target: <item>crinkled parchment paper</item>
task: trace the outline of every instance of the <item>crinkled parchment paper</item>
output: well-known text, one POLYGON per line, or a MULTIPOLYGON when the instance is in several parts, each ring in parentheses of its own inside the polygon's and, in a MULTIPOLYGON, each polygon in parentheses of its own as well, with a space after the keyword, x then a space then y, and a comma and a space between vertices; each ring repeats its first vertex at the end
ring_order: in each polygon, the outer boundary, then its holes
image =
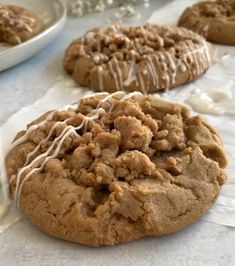
MULTIPOLYGON (((174 101, 183 103, 187 102, 187 99, 195 89, 199 90, 203 93, 209 90, 222 90, 229 93, 231 97, 232 108, 225 110, 226 112, 222 115, 218 116, 207 114, 204 115, 220 134, 223 140, 225 149, 229 162, 227 169, 229 178, 223 188, 220 196, 215 204, 202 219, 208 221, 223 225, 235 227, 235 106, 235 47, 214 45, 215 50, 214 53, 213 65, 207 73, 194 82, 187 85, 181 86, 176 89, 161 94, 161 97, 174 101)), ((51 89, 49 89, 45 96, 41 98, 33 104, 22 109, 8 120, 0 129, 0 154, 1 170, 3 172, 4 158, 9 148, 11 142, 18 131, 24 129, 27 124, 50 109, 63 107, 63 106, 74 102, 79 98, 87 94, 93 93, 85 89, 77 88, 75 83, 67 77, 62 77, 51 89)), ((182 1, 175 1, 168 5, 157 11, 150 17, 149 22, 155 23, 176 24, 178 18, 181 12, 188 6, 196 2, 195 0, 188 0, 182 1)), ((19 220, 19 214, 13 205, 10 209, 10 213, 4 217, 0 222, 0 233, 5 229, 19 220)), ((3 195, 0 195, 0 201, 4 202, 3 195)), ((2 180, 2 186, 6 185, 6 181, 2 180)), ((0 203, 0 212, 2 206, 0 203)))

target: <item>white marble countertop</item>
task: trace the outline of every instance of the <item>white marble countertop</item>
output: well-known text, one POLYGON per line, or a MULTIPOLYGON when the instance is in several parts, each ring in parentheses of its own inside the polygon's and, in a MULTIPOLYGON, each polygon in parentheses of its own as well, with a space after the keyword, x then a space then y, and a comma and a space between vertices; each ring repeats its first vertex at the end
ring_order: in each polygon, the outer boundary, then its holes
MULTIPOLYGON (((172 235, 155 238, 147 238, 128 244, 97 249, 82 246, 55 239, 47 236, 24 219, 8 230, 0 235, 0 265, 54 265, 129 265, 211 265, 215 266, 219 265, 224 266, 235 265, 235 229, 203 221, 202 220, 189 227, 184 230, 172 235), (48 245, 44 245, 46 241, 48 245)), ((75 19, 69 19, 61 36, 35 57, 22 64, 4 72, 0 73, 0 125, 6 121, 10 116, 24 106, 32 103, 41 96, 55 83, 58 76, 65 75, 62 66, 62 62, 64 50, 71 41, 91 27, 96 26, 104 25, 111 11, 106 11, 105 13, 87 16, 83 18, 75 19)), ((130 23, 141 23, 148 18, 152 11, 170 1, 160 1, 152 0, 149 10, 141 7, 142 15, 140 19, 131 21, 130 23)))

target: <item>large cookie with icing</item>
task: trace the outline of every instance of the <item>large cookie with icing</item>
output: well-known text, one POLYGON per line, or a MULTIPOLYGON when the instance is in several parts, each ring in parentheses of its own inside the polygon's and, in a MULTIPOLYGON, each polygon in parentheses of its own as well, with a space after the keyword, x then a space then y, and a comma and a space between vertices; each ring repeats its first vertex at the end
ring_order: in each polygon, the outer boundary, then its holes
POLYGON ((185 29, 172 26, 162 26, 146 24, 142 26, 130 27, 112 26, 105 28, 97 28, 89 31, 83 36, 73 42, 68 48, 65 54, 64 63, 65 70, 73 77, 78 84, 88 87, 97 91, 105 91, 112 92, 121 90, 132 91, 141 91, 145 94, 168 89, 187 82, 194 80, 208 69, 211 61, 211 47, 202 37, 192 32, 185 29))
POLYGON ((17 45, 30 39, 41 31, 43 27, 43 23, 41 19, 33 12, 23 7, 11 5, 4 5, 0 4, 0 42, 6 42, 13 45, 17 45))
POLYGON ((226 179, 225 167, 226 160, 221 140, 215 130, 202 118, 198 116, 192 117, 187 107, 150 96, 144 96, 137 92, 129 94, 117 92, 113 94, 99 94, 82 99, 80 103, 50 112, 30 124, 25 131, 18 134, 6 161, 11 193, 25 215, 37 226, 49 234, 64 239, 91 246, 110 245, 127 242, 146 236, 167 234, 181 229, 199 219, 215 202, 226 179))
POLYGON ((196 4, 186 9, 179 19, 178 25, 191 30, 204 36, 207 40, 215 43, 231 45, 235 45, 235 0, 217 0, 215 1, 203 1, 196 4))

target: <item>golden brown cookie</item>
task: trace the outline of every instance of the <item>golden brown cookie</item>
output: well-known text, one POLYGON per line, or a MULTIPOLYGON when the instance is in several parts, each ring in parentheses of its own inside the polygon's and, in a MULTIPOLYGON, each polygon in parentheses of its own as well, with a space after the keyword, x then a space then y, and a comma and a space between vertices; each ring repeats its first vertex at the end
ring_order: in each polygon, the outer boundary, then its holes
POLYGON ((160 26, 147 24, 143 26, 129 27, 123 27, 115 25, 105 28, 97 28, 89 31, 83 36, 73 42, 68 48, 65 54, 64 63, 64 68, 73 78, 78 84, 88 87, 97 91, 105 91, 112 92, 121 90, 132 91, 140 91, 145 94, 168 89, 195 79, 206 71, 209 67, 211 59, 211 47, 205 40, 205 39, 194 33, 185 29, 172 26, 160 26))
POLYGON ((25 131, 19 133, 6 160, 7 171, 12 195, 31 222, 52 236, 91 246, 110 245, 127 242, 146 236, 167 234, 181 229, 199 219, 215 202, 226 179, 225 167, 227 163, 221 140, 215 130, 200 116, 192 116, 186 107, 151 96, 145 96, 137 92, 126 94, 121 91, 114 94, 98 94, 83 99, 77 104, 49 112, 29 125, 25 131))
POLYGON ((179 20, 178 25, 191 30, 205 37, 209 41, 220 44, 235 45, 235 0, 217 0, 215 1, 203 1, 196 4, 186 9, 182 15, 179 20))
POLYGON ((0 42, 6 42, 13 45, 17 45, 30 39, 41 31, 43 27, 43 21, 33 12, 23 7, 12 5, 4 5, 0 4, 0 42))

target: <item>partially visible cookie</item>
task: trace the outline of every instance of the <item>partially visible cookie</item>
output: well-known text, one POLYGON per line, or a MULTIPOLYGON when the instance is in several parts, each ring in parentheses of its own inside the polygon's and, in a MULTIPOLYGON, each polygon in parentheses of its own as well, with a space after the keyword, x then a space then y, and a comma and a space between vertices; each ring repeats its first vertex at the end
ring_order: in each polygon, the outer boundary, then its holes
POLYGON ((148 24, 134 27, 123 27, 115 25, 105 28, 97 28, 89 31, 83 36, 74 41, 68 48, 65 54, 64 63, 64 68, 74 79, 78 84, 88 87, 97 91, 105 91, 112 92, 120 90, 133 91, 140 91, 145 94, 168 89, 193 80, 202 74, 209 68, 211 59, 211 46, 206 42, 204 38, 188 30, 172 26, 162 26, 148 24))
POLYGON ((189 29, 205 37, 209 41, 220 44, 235 45, 235 0, 217 0, 215 1, 203 1, 196 4, 186 9, 179 19, 178 25, 185 28, 189 29))
POLYGON ((81 100, 80 104, 49 112, 29 125, 27 130, 18 134, 6 161, 11 193, 26 216, 37 226, 52 236, 91 246, 110 245, 127 242, 146 236, 167 234, 181 229, 199 219, 215 202, 226 179, 225 167, 226 159, 221 140, 216 131, 200 116, 192 116, 186 107, 151 96, 144 96, 137 92, 129 94, 117 92, 113 94, 97 94, 81 100))
POLYGON ((13 45, 17 45, 30 39, 42 30, 43 26, 43 21, 33 12, 25 8, 20 6, 10 5, 4 5, 0 4, 0 42, 6 42, 13 45))

